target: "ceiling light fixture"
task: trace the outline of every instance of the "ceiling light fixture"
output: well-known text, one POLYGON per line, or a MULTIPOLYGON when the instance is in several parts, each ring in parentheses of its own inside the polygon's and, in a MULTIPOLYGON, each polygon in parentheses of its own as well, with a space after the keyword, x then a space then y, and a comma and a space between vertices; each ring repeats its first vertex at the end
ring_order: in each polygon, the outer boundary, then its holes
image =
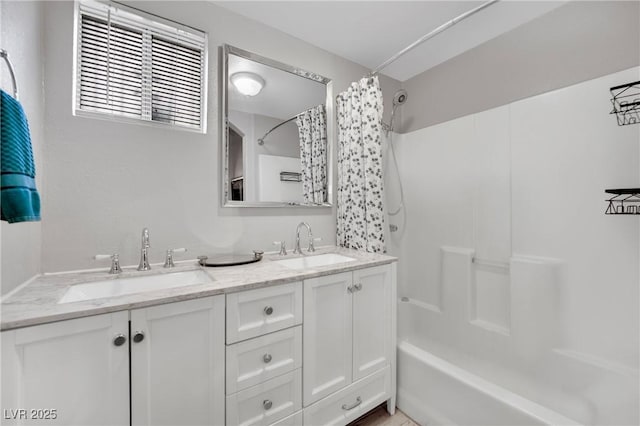
POLYGON ((230 78, 231 82, 241 94, 248 96, 255 96, 261 91, 265 84, 265 82, 263 78, 256 74, 248 72, 238 72, 233 74, 232 74, 230 78))

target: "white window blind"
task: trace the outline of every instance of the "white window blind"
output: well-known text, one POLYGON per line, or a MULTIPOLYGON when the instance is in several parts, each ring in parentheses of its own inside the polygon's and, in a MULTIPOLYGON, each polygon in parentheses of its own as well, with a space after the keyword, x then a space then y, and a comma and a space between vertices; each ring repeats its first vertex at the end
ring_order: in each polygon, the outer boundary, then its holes
POLYGON ((117 117, 164 123, 204 131, 206 99, 206 56, 207 40, 205 34, 173 23, 166 23, 112 3, 107 4, 91 0, 83 0, 78 4, 76 76, 76 111, 111 115, 117 117))

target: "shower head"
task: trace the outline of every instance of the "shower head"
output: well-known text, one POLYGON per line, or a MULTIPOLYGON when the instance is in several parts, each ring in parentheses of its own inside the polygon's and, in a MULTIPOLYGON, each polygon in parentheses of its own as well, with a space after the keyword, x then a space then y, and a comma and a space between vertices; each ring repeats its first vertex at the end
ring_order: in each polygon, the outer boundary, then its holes
POLYGON ((408 95, 406 90, 402 89, 399 89, 395 94, 393 100, 393 104, 394 106, 398 106, 402 105, 407 101, 408 95))

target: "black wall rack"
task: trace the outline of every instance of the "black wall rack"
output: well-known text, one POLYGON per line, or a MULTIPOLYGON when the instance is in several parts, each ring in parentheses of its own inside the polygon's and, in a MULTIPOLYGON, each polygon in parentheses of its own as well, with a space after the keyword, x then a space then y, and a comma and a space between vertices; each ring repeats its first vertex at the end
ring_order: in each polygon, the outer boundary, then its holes
POLYGON ((618 125, 621 126, 640 123, 640 81, 633 82, 609 88, 612 95, 611 101, 613 105, 613 109, 610 114, 616 114, 618 125))
POLYGON ((607 200, 609 204, 604 214, 619 215, 640 215, 640 188, 624 188, 622 189, 606 189, 605 192, 609 194, 613 194, 613 196, 607 200))

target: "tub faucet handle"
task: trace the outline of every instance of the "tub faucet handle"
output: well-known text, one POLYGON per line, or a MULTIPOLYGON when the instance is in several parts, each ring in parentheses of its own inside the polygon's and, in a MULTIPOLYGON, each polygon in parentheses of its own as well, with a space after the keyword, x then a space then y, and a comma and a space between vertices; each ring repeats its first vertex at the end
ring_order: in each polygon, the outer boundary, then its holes
POLYGON ((118 274, 122 272, 119 261, 119 256, 116 252, 116 254, 106 255, 96 255, 94 256, 94 260, 99 260, 110 259, 111 261, 111 267, 109 273, 110 274, 118 274))

